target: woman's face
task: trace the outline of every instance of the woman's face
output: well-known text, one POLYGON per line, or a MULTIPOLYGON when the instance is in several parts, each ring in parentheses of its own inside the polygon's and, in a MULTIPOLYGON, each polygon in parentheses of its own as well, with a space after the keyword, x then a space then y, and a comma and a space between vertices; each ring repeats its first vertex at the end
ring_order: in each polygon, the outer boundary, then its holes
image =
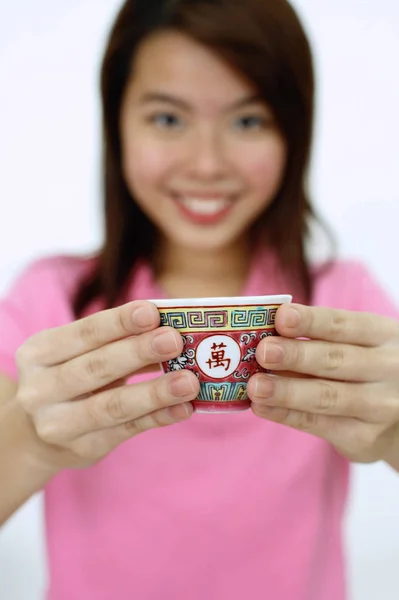
POLYGON ((277 128, 271 111, 256 95, 251 86, 233 72, 211 51, 187 37, 173 32, 164 32, 147 39, 139 49, 123 102, 120 119, 124 175, 130 192, 145 213, 157 227, 168 243, 182 250, 219 250, 232 244, 243 237, 248 228, 271 203, 281 184, 286 162, 286 145, 277 128))

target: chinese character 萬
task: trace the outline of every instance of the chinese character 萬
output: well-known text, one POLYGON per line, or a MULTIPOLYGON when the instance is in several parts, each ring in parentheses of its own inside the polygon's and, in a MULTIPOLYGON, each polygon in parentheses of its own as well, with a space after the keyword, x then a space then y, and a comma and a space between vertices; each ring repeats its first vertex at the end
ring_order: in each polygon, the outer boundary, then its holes
POLYGON ((215 342, 211 348, 211 358, 207 362, 210 368, 214 368, 224 366, 226 371, 230 368, 231 360, 225 357, 225 350, 223 350, 227 347, 224 343, 217 345, 215 342))

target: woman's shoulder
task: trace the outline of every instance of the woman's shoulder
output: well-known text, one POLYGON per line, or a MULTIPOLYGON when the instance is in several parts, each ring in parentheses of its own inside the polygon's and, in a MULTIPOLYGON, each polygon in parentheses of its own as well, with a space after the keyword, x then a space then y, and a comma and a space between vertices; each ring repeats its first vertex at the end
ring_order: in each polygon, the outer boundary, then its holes
POLYGON ((15 361, 15 352, 29 337, 42 330, 61 326, 70 323, 74 318, 72 307, 72 297, 78 281, 93 264, 93 257, 79 257, 60 255, 39 258, 30 262, 13 274, 11 281, 2 294, 0 300, 0 371, 7 374, 13 378, 17 378, 17 369, 15 361))
POLYGON ((398 313, 396 304, 382 284, 380 276, 372 267, 361 260, 355 259, 337 259, 323 265, 313 265, 312 270, 314 277, 314 305, 329 306, 346 310, 357 310, 377 313, 395 317, 398 313))
POLYGON ((98 258, 98 254, 84 255, 62 254, 53 254, 40 256, 30 262, 26 265, 25 269, 37 273, 61 273, 64 275, 69 275, 70 277, 77 276, 92 266, 98 258))
MULTIPOLYGON (((97 257, 94 255, 89 256, 63 255, 57 255, 43 256, 29 262, 19 271, 13 281, 14 286, 37 289, 38 285, 51 288, 53 290, 58 288, 62 291, 67 293, 73 290, 81 278, 85 276, 94 267, 97 257)), ((42 292, 44 291, 42 286, 42 292)))
POLYGON ((10 283, 6 288, 0 302, 0 308, 3 313, 11 314, 18 318, 34 322, 35 326, 44 328, 67 323, 73 319, 72 303, 75 292, 81 280, 94 267, 96 256, 52 255, 38 258, 29 262, 15 274, 10 283))
POLYGON ((369 269, 364 262, 358 259, 335 259, 322 263, 314 262, 311 266, 311 271, 316 285, 324 285, 333 282, 342 282, 346 283, 352 281, 353 277, 357 278, 363 276, 369 269))

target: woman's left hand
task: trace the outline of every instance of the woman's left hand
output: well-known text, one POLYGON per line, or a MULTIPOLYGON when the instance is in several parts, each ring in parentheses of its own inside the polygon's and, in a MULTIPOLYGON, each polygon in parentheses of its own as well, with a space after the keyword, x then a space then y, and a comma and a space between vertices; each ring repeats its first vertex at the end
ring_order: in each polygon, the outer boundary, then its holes
POLYGON ((384 460, 399 470, 399 321, 367 313, 353 312, 291 304, 281 306, 276 315, 276 328, 281 337, 270 337, 263 340, 257 348, 257 361, 264 368, 273 371, 274 375, 256 374, 248 383, 248 394, 252 402, 252 410, 256 415, 318 436, 328 441, 343 455, 351 461, 367 463, 384 460))

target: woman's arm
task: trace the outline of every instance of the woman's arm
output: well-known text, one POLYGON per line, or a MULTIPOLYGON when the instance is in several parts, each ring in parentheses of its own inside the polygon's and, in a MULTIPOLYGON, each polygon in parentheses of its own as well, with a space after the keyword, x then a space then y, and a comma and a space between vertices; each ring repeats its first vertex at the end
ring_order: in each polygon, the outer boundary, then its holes
POLYGON ((0 527, 21 506, 35 493, 41 490, 56 473, 40 462, 38 458, 38 440, 26 414, 14 399, 17 387, 14 381, 0 373, 0 522, 0 527))

